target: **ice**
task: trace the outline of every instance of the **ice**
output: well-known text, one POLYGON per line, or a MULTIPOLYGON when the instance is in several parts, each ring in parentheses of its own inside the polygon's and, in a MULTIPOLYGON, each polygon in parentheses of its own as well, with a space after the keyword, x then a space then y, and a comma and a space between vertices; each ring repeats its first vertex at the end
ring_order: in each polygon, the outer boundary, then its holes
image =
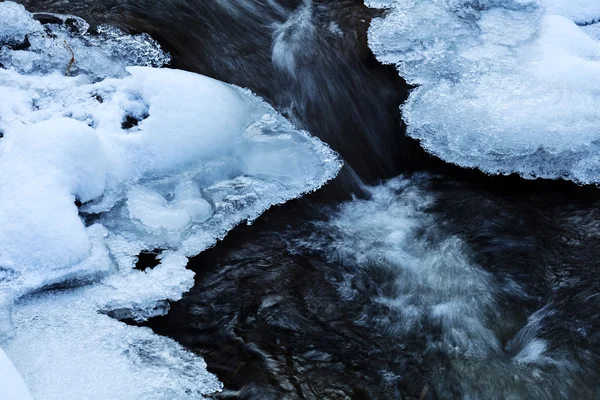
POLYGON ((595 22, 600 22, 600 3, 596 0, 541 0, 541 5, 545 8, 548 13, 561 15, 566 17, 575 22, 579 25, 588 24, 595 22))
POLYGON ((22 42, 27 34, 35 32, 36 33, 42 33, 43 29, 40 23, 29 17, 23 7, 13 2, 3 2, 1 10, 2 14, 0 18, 2 22, 0 26, 0 43, 17 43, 22 42))
POLYGON ((35 399, 197 399, 220 390, 221 384, 205 370, 203 359, 182 349, 179 345, 146 329, 128 326, 116 319, 144 320, 168 311, 170 301, 177 301, 193 284, 193 273, 186 269, 187 258, 205 250, 243 221, 251 222, 268 208, 317 189, 337 175, 342 162, 324 143, 297 129, 251 92, 203 76, 179 70, 153 68, 164 64, 170 59, 148 35, 131 36, 108 26, 91 33, 86 22, 71 16, 44 16, 38 24, 23 7, 8 1, 0 4, 0 64, 0 302, 0 343, 25 380, 35 399), (160 249, 158 267, 144 271, 133 269, 140 251, 160 249), (21 46, 26 36, 30 46, 21 46))
POLYGON ((591 37, 597 39, 595 40, 600 40, 600 22, 594 24, 583 26, 581 29, 585 32, 591 37))
POLYGON ((598 157, 600 133, 597 123, 600 117, 600 45, 596 23, 600 17, 600 3, 594 0, 569 1, 565 0, 488 0, 476 2, 459 0, 396 0, 385 16, 373 21, 369 33, 369 43, 378 59, 385 63, 395 64, 401 74, 409 83, 418 85, 401 109, 406 122, 408 135, 418 140, 427 151, 447 161, 466 167, 476 167, 488 173, 517 173, 527 178, 563 178, 583 184, 600 182, 598 157))
POLYGON ((168 202, 161 194, 144 188, 136 188, 128 192, 128 198, 127 205, 130 211, 131 218, 139 220, 142 224, 151 228, 164 228, 170 230, 184 230, 190 227, 193 222, 205 222, 212 214, 212 207, 206 200, 201 197, 200 192, 197 185, 192 182, 189 183, 190 188, 183 192, 179 184, 175 189, 175 198, 172 202, 168 202))
POLYGON ((220 385, 212 375, 206 372, 206 365, 202 359, 183 349, 172 340, 153 334, 150 329, 128 326, 106 315, 98 313, 97 309, 110 293, 99 286, 74 289, 66 292, 47 292, 30 297, 16 305, 14 312, 16 329, 15 336, 5 348, 28 385, 34 398, 41 399, 150 399, 200 399, 219 390, 220 385))
POLYGON ((220 389, 220 383, 206 371, 204 361, 169 339, 155 335, 149 329, 128 326, 104 314, 142 321, 157 313, 157 307, 163 307, 162 299, 177 301, 193 284, 193 273, 185 268, 188 258, 172 252, 163 255, 159 265, 148 271, 123 271, 105 278, 100 284, 84 286, 61 291, 49 291, 27 297, 15 304, 13 316, 16 328, 13 339, 5 343, 5 349, 28 385, 34 398, 49 399, 168 399, 200 399, 220 389))
POLYGON ((371 8, 388 8, 392 5, 395 0, 365 0, 365 5, 366 5, 371 8))
POLYGON ((38 17, 45 17, 55 22, 42 25, 31 16, 22 6, 12 2, 3 2, 0 11, 0 65, 9 66, 22 73, 38 74, 59 71, 65 74, 74 75, 83 74, 91 80, 112 76, 126 76, 125 67, 129 65, 160 67, 170 62, 170 55, 162 51, 159 45, 148 34, 128 35, 113 26, 99 25, 92 34, 89 30, 89 25, 83 20, 75 16, 66 16, 55 14, 37 14, 38 17), (22 50, 14 51, 10 49, 16 45, 22 50))

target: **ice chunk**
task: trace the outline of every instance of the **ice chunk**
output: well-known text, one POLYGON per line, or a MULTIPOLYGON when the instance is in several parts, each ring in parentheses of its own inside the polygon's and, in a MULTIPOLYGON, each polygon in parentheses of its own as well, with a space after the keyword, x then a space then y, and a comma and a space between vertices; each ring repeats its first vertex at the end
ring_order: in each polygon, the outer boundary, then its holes
POLYGON ((170 62, 170 55, 162 51, 159 45, 148 34, 129 35, 114 27, 100 24, 93 33, 88 32, 89 25, 79 17, 50 14, 58 23, 48 23, 43 26, 30 15, 22 6, 12 2, 3 2, 0 9, 0 64, 17 70, 22 73, 44 74, 60 71, 69 75, 83 74, 90 80, 112 76, 126 76, 125 66, 132 65, 160 67, 170 62), (16 44, 21 51, 10 51, 16 44), (79 28, 74 31, 73 26, 79 28))
POLYGON ((195 194, 193 187, 182 193, 181 184, 175 188, 175 198, 171 203, 167 202, 163 196, 156 192, 143 188, 135 188, 129 191, 127 196, 128 200, 127 204, 132 218, 137 219, 143 224, 152 228, 164 228, 170 230, 183 230, 189 228, 193 222, 204 222, 212 215, 212 209, 209 203, 200 196, 199 192, 195 194))
POLYGON ((188 213, 193 222, 205 222, 212 214, 212 207, 201 195, 198 185, 193 182, 182 182, 175 187, 174 194, 175 197, 174 206, 178 208, 183 209, 188 213))
MULTIPOLYGON (((98 399, 195 399, 215 392, 221 388, 215 377, 207 372, 202 358, 182 350, 176 343, 140 328, 127 326, 109 316, 142 321, 168 311, 168 302, 178 300, 193 284, 193 272, 186 270, 187 258, 211 246, 237 224, 257 218, 266 209, 319 188, 338 173, 342 162, 324 143, 297 129, 268 105, 248 91, 199 75, 182 71, 148 67, 168 58, 148 36, 128 36, 109 27, 96 34, 87 33, 87 24, 79 19, 75 33, 58 23, 42 26, 53 35, 38 35, 39 24, 21 7, 6 1, 0 4, 0 25, 13 37, 27 35, 31 47, 18 50, 8 45, 0 51, 0 191, 0 342, 37 398, 49 399, 81 398, 98 399), (147 271, 134 270, 137 254, 150 249, 162 249, 159 266, 147 271), (71 51, 75 56, 77 67, 68 67, 71 51), (12 25, 3 25, 7 16, 19 19, 12 25)), ((55 16, 59 22, 67 17, 55 16)))
POLYGON ((29 15, 23 6, 13 2, 4 2, 0 11, 0 46, 7 44, 16 44, 24 41, 27 34, 34 33, 40 33, 44 31, 40 23, 29 17, 29 15))
POLYGON ((467 167, 476 167, 488 173, 518 173, 525 177, 564 178, 580 183, 600 183, 600 168, 598 162, 600 131, 597 122, 600 116, 600 42, 588 25, 600 18, 600 3, 593 0, 570 1, 554 0, 527 1, 523 0, 496 1, 488 0, 477 2, 458 0, 396 0, 386 16, 373 21, 369 34, 369 44, 381 62, 396 64, 401 75, 410 83, 418 85, 402 108, 408 134, 419 141, 426 150, 450 162, 467 167))
POLYGON ((371 8, 388 8, 392 5, 395 0, 365 0, 365 5, 366 5, 371 8))
POLYGON ((0 127, 4 136, 0 144, 1 183, 4 193, 0 200, 0 238, 4 244, 0 251, 1 267, 17 271, 49 269, 67 271, 91 255, 89 238, 74 202, 89 202, 82 209, 89 215, 98 214, 97 219, 109 230, 107 235, 137 236, 151 247, 180 248, 195 235, 212 238, 201 245, 185 248, 186 254, 196 254, 212 244, 234 225, 245 219, 252 220, 269 207, 317 188, 336 175, 341 165, 335 154, 321 142, 293 128, 290 123, 250 93, 211 79, 183 71, 128 67, 129 76, 90 83, 84 76, 68 77, 57 73, 40 76, 25 75, 16 70, 0 70, 0 88, 11 95, 0 97, 0 127), (137 126, 123 128, 126 118, 137 118, 137 126), (205 170, 212 180, 203 179, 205 170))

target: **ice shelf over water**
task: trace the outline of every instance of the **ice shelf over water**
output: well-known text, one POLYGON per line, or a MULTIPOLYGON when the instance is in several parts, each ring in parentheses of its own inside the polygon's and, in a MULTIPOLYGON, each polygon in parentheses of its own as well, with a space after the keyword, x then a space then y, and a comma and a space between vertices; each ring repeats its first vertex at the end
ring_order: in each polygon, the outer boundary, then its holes
POLYGON ((368 0, 366 5, 389 8, 383 17, 373 20, 369 33, 369 44, 379 61, 396 65, 401 76, 416 87, 401 108, 409 136, 418 140, 427 151, 447 161, 466 167, 475 167, 492 174, 518 173, 524 177, 563 178, 582 184, 600 183, 600 4, 598 0, 368 0))
MULTIPOLYGON (((204 361, 169 339, 154 335, 150 330, 126 325, 108 315, 140 321, 167 312, 169 300, 178 300, 193 284, 193 273, 185 268, 188 258, 208 248, 240 222, 254 220, 268 208, 317 189, 337 174, 342 163, 324 143, 297 129, 264 102, 246 90, 189 72, 158 68, 170 59, 148 35, 131 36, 108 26, 100 26, 92 32, 86 21, 70 16, 44 16, 42 24, 17 3, 0 2, 0 233, 0 347, 0 370, 10 367, 4 352, 20 372, 34 399, 197 399, 220 390, 221 384, 206 371, 204 361), (133 268, 141 251, 161 249, 159 265, 144 272, 133 268)), ((14 379, 0 376, 0 394, 21 387, 17 373, 14 379)))

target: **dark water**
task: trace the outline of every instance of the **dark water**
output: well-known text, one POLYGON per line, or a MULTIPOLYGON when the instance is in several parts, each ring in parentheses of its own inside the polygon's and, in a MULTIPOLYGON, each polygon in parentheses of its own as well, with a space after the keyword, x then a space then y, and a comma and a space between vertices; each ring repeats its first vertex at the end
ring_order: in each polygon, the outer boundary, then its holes
POLYGON ((573 398, 582 399, 597 398, 600 361, 597 260, 600 252, 600 201, 561 192, 496 192, 437 177, 407 177, 405 187, 389 192, 390 198, 357 201, 351 213, 316 205, 305 199, 271 211, 253 225, 240 227, 218 246, 192 260, 190 266, 198 273, 196 286, 167 316, 150 321, 149 326, 205 356, 210 368, 227 384, 223 398, 389 399, 394 398, 573 398), (375 221, 383 216, 403 230, 406 219, 416 224, 406 227, 413 239, 381 244, 391 235, 378 223, 357 215, 371 212, 375 221), (357 232, 347 235, 349 227, 356 226, 357 232), (542 355, 535 352, 539 345, 544 347, 542 355))
POLYGON ((189 267, 197 273, 195 287, 163 317, 147 322, 157 333, 168 335, 202 356, 226 386, 219 398, 262 399, 506 399, 600 399, 600 280, 597 273, 600 254, 600 198, 596 188, 580 188, 568 183, 521 180, 515 177, 489 178, 477 172, 457 169, 425 155, 414 142, 404 138, 398 108, 410 89, 392 68, 378 64, 366 46, 366 30, 373 13, 356 0, 273 0, 69 1, 23 0, 30 10, 75 13, 93 23, 109 22, 126 29, 149 32, 173 55, 173 67, 191 70, 252 89, 297 124, 326 141, 344 157, 347 166, 341 176, 325 190, 269 211, 251 226, 240 226, 216 247, 191 260, 189 267), (341 202, 354 193, 360 198, 341 202))

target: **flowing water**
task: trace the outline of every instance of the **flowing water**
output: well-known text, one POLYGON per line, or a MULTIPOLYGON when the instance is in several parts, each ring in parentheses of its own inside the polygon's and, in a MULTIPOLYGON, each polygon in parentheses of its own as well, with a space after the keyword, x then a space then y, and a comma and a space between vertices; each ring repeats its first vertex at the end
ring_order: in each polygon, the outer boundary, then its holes
MULTIPOLYGON (((226 388, 217 398, 262 399, 529 399, 600 399, 600 281, 597 268, 600 251, 600 197, 595 189, 560 182, 526 181, 513 177, 492 178, 470 170, 461 170, 428 156, 405 134, 398 109, 410 89, 393 68, 381 65, 367 47, 367 28, 377 12, 354 0, 96 0, 72 1, 24 0, 29 10, 75 14, 94 24, 107 22, 134 32, 148 32, 172 53, 172 67, 194 71, 251 89, 296 124, 322 139, 341 154, 347 164, 338 179, 320 192, 269 211, 251 226, 239 226, 214 248, 192 259, 188 267, 197 272, 195 287, 164 316, 152 319, 146 325, 201 355, 226 388)), ((140 268, 151 268, 152 255, 140 261, 140 268)))

